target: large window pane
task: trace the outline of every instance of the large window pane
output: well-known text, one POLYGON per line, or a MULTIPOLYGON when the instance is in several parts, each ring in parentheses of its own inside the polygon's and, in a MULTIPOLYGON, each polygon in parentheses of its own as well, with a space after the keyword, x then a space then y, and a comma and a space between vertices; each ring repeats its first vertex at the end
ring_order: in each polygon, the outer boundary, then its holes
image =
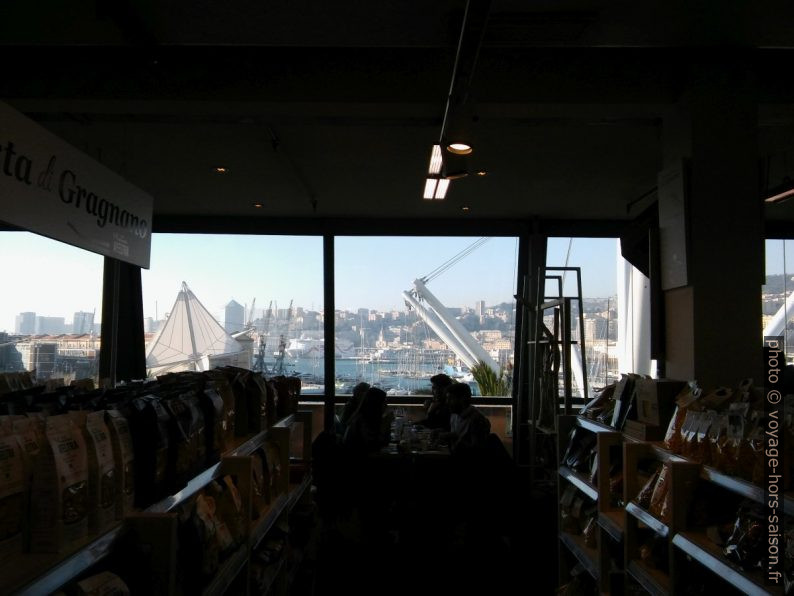
POLYGON ((0 267, 4 275, 3 289, 0 293, 0 371, 35 370, 38 380, 61 378, 67 383, 76 378, 96 378, 98 374, 104 257, 66 244, 26 232, 1 232, 0 237, 0 267))
MULTIPOLYGON (((582 318, 584 326, 585 349, 588 388, 602 387, 618 379, 618 308, 617 285, 619 245, 615 239, 603 238, 549 238, 547 248, 547 267, 579 267, 581 271, 581 286, 583 307, 582 318)), ((550 271, 548 275, 557 275, 562 277, 564 296, 578 296, 576 272, 550 271)), ((572 338, 578 341, 580 336, 578 305, 575 300, 572 304, 572 338)), ((559 292, 558 282, 547 282, 546 296, 551 297, 557 296, 559 292)), ((574 362, 574 394, 581 394, 579 377, 581 373, 574 362)), ((546 311, 545 323, 551 329, 553 325, 551 311, 546 311)), ((578 344, 573 351, 578 352, 578 344)))
POLYGON ((323 354, 323 294, 322 237, 173 234, 154 234, 152 240, 151 269, 142 273, 144 322, 148 372, 153 375, 182 370, 204 370, 227 364, 260 370, 268 374, 300 374, 303 378, 303 393, 322 392, 323 367, 297 367, 295 356, 299 340, 311 345, 311 355, 323 354))
POLYGON ((794 347, 791 342, 794 338, 794 330, 792 294, 794 290, 794 241, 788 240, 766 240, 766 283, 762 289, 762 324, 764 335, 785 336, 786 363, 794 363, 794 347))
MULTIPOLYGON (((336 380, 338 393, 349 393, 355 383, 362 381, 379 386, 392 395, 429 394, 429 377, 442 371, 470 384, 476 396, 480 388, 471 375, 471 368, 480 358, 489 361, 497 376, 502 369, 506 379, 510 379, 514 356, 516 259, 518 242, 516 238, 382 237, 337 237, 335 243, 336 340, 336 380)), ((508 395, 507 384, 497 394, 508 395)))

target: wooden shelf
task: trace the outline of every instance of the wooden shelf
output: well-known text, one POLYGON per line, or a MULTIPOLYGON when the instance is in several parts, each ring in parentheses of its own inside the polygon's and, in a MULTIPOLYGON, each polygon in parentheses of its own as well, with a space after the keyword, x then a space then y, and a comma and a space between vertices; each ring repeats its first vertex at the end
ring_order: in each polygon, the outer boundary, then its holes
POLYGON ((766 589, 762 583, 762 578, 758 575, 745 572, 724 557, 720 548, 708 539, 704 533, 693 531, 684 531, 673 537, 673 544, 687 554, 730 584, 746 594, 754 596, 770 596, 775 593, 766 589))
POLYGON ((15 591, 19 594, 30 595, 48 594, 56 591, 66 583, 102 560, 111 552, 116 541, 121 535, 124 529, 120 524, 98 537, 84 539, 86 544, 69 554, 48 554, 26 553, 14 558, 8 558, 0 569, 0 574, 3 578, 3 592, 10 593, 15 591), (41 568, 48 568, 42 573, 41 568))
POLYGON ((285 556, 282 556, 277 562, 268 568, 268 576, 263 583, 260 595, 264 596, 270 592, 276 581, 279 575, 285 568, 285 556))
POLYGON ((264 537, 272 528, 286 508, 289 498, 288 494, 281 494, 267 507, 260 512, 260 518, 254 522, 254 526, 251 532, 251 542, 252 548, 256 548, 264 537))
POLYGON ((619 432, 614 428, 605 424, 586 418, 580 415, 581 416, 577 416, 577 425, 582 428, 594 432, 619 432))
POLYGON ((667 525, 647 511, 645 510, 635 503, 631 502, 626 505, 626 512, 642 522, 660 536, 665 538, 669 536, 670 531, 667 525))
POLYGON ((586 545, 583 536, 570 534, 565 532, 560 532, 559 538, 594 579, 598 580, 599 575, 598 556, 597 550, 586 545))
POLYGON ((613 539, 619 542, 623 540, 625 531, 625 523, 622 511, 609 511, 605 512, 600 512, 598 516, 598 523, 613 539))
POLYGON ((249 554, 247 544, 242 544, 237 550, 224 561, 212 581, 203 592, 204 596, 224 594, 231 585, 247 562, 249 554))
POLYGON ((629 561, 627 569, 628 573, 647 591, 654 596, 668 596, 671 592, 671 584, 669 576, 659 570, 650 568, 641 561, 637 560, 629 561))
POLYGON ((598 499, 598 490, 582 476, 576 472, 575 472, 566 466, 560 466, 559 471, 560 476, 568 481, 575 486, 582 492, 591 499, 595 501, 598 499))

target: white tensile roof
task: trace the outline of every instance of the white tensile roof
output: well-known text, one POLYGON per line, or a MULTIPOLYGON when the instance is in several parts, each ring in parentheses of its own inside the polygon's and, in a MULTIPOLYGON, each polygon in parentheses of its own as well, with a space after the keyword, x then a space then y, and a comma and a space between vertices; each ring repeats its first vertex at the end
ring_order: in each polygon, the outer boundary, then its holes
POLYGON ((209 356, 240 353, 243 347, 230 335, 224 329, 203 305, 183 281, 181 289, 168 318, 148 346, 146 356, 146 366, 152 376, 170 371, 189 370, 204 371, 208 366, 209 356))

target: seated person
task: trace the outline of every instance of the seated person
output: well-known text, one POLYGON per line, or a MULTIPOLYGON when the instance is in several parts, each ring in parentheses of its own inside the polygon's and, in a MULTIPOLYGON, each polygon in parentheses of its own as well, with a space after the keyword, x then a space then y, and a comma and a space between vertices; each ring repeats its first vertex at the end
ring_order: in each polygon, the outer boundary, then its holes
POLYGON ((447 387, 453 383, 453 379, 444 373, 434 375, 430 378, 431 386, 431 396, 424 400, 424 406, 427 414, 429 411, 437 397, 443 396, 447 387))
POLYGON ((363 382, 359 382, 353 389, 352 395, 345 404, 342 412, 339 418, 339 422, 337 430, 339 436, 343 437, 346 430, 354 416, 358 411, 363 400, 363 396, 370 387, 369 383, 363 382))
POLYGON ((431 402, 427 410, 425 418, 416 422, 416 424, 431 429, 441 429, 445 431, 450 431, 450 412, 446 397, 446 389, 452 384, 452 380, 446 375, 435 375, 431 380, 433 393, 431 402), (439 382, 433 382, 433 379, 437 379, 440 377, 443 379, 439 382))
POLYGON ((343 445, 356 454, 366 454, 376 452, 389 444, 391 419, 394 415, 387 411, 387 394, 382 390, 371 386, 364 394, 359 409, 353 416, 343 438, 343 445))
POLYGON ((446 391, 447 402, 451 413, 450 420, 450 433, 444 433, 434 429, 434 436, 448 443, 453 454, 467 453, 474 451, 484 453, 490 430, 490 423, 486 417, 471 404, 471 389, 467 383, 456 383, 449 386, 446 391))

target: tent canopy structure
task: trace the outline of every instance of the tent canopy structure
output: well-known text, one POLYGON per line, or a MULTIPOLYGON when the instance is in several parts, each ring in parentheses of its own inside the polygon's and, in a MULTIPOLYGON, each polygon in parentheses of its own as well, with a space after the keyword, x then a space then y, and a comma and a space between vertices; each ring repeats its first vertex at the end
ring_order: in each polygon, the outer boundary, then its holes
POLYGON ((182 370, 204 371, 210 367, 210 356, 240 354, 243 350, 239 342, 229 335, 192 292, 184 281, 168 318, 165 323, 159 330, 148 347, 146 355, 146 365, 151 375, 182 370))

